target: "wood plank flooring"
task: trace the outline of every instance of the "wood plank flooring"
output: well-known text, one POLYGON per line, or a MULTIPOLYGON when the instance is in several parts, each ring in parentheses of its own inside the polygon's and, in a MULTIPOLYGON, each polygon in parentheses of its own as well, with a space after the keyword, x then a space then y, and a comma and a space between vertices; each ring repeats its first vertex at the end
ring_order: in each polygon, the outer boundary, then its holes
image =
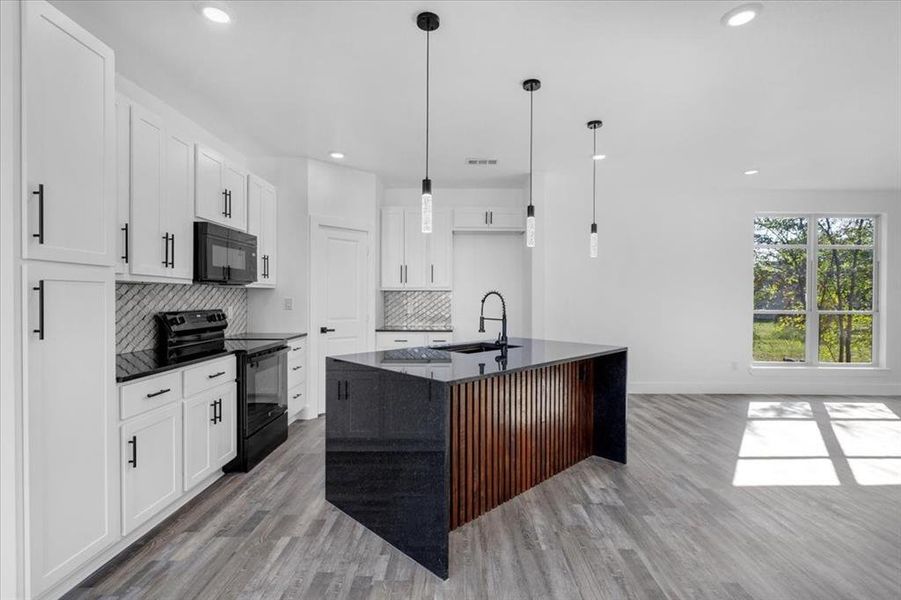
POLYGON ((896 599, 901 597, 901 485, 858 485, 831 425, 823 402, 861 402, 884 405, 901 417, 901 398, 766 396, 659 395, 630 397, 630 463, 625 466, 590 457, 451 533, 450 579, 443 582, 323 500, 323 419, 292 425, 289 440, 249 475, 227 475, 135 546, 71 592, 69 598, 209 598, 276 599, 491 598, 762 600, 896 599), (840 485, 734 487, 733 479, 751 402, 809 402, 840 485))

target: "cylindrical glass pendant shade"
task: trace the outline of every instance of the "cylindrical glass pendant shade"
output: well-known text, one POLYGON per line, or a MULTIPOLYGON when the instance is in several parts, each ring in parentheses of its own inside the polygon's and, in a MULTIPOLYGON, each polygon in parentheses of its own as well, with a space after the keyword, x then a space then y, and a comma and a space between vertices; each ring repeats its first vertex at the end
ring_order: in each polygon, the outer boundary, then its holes
POLYGON ((597 258, 598 254, 598 238, 597 227, 596 223, 592 223, 590 231, 590 258, 597 258))
POLYGON ((431 181, 430 179, 424 179, 422 182, 422 198, 421 229, 422 233, 432 233, 432 204, 431 181))
POLYGON ((533 205, 529 205, 527 208, 526 231, 526 245, 531 248, 535 246, 535 233, 536 225, 533 205))

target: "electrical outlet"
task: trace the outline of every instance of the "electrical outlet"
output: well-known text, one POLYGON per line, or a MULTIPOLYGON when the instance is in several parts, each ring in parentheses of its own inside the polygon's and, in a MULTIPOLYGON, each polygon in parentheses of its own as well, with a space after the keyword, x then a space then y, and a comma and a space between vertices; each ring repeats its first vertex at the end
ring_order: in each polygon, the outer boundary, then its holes
POLYGON ((228 321, 229 321, 233 320, 234 314, 234 307, 230 306, 226 306, 225 309, 225 314, 228 321))
POLYGON ((294 302, 293 298, 287 297, 283 299, 284 306, 284 310, 293 310, 293 306, 294 302))

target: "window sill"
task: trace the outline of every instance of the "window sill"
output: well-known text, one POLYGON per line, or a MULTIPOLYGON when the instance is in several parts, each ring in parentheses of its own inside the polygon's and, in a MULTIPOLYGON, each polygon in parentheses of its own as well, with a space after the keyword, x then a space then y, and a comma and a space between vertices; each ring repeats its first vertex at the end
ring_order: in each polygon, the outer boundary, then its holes
POLYGON ((812 373, 820 373, 834 375, 846 375, 865 376, 869 375, 874 376, 892 372, 890 368, 874 366, 859 366, 849 365, 845 366, 801 365, 797 364, 789 365, 778 365, 752 364, 749 368, 749 372, 753 375, 786 375, 797 372, 812 373))

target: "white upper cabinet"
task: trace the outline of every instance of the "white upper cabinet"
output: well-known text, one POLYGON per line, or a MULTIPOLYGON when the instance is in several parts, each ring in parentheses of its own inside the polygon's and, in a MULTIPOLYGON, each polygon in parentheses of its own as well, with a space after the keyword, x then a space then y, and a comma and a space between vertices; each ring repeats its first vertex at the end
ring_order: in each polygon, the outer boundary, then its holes
POLYGON ((25 258, 110 266, 116 262, 116 125, 114 79, 114 54, 109 48, 45 1, 23 2, 22 58, 24 171, 23 194, 23 254, 25 258))
POLYGON ((407 209, 399 207, 387 207, 382 210, 381 243, 381 280, 383 289, 450 289, 452 285, 452 212, 448 210, 436 210, 433 214, 433 232, 429 234, 421 233, 421 217, 419 209, 407 209))
POLYGON ((123 96, 117 93, 116 102, 116 191, 117 237, 115 256, 116 260, 116 274, 125 274, 129 273, 130 231, 130 118, 131 103, 123 96))
POLYGON ((525 231, 525 211, 517 208, 459 208, 454 210, 453 230, 468 231, 525 231))
POLYGON ((195 216, 200 218, 239 230, 247 230, 247 176, 246 172, 225 160, 222 155, 200 144, 196 144, 196 155, 195 216))
POLYGON ((187 136, 168 130, 160 118, 136 104, 131 104, 130 153, 130 203, 128 268, 133 280, 140 280, 143 276, 190 281, 193 274, 193 252, 194 158, 193 143, 187 136))
POLYGON ((23 342, 25 371, 24 434, 27 456, 27 544, 30 554, 30 595, 35 597, 73 573, 118 538, 119 508, 116 427, 115 351, 114 332, 115 296, 112 269, 33 261, 23 267, 25 330, 23 342))
POLYGON ((275 187, 264 180, 251 174, 248 178, 248 186, 247 205, 248 209, 247 222, 247 232, 257 237, 258 248, 257 257, 257 282, 250 287, 275 287, 277 282, 277 193, 275 187))
POLYGON ((193 279, 193 234, 195 158, 193 143, 189 137, 169 128, 166 135, 166 165, 164 181, 165 187, 165 195, 161 213, 165 231, 170 237, 170 264, 166 276, 189 281, 193 279))

